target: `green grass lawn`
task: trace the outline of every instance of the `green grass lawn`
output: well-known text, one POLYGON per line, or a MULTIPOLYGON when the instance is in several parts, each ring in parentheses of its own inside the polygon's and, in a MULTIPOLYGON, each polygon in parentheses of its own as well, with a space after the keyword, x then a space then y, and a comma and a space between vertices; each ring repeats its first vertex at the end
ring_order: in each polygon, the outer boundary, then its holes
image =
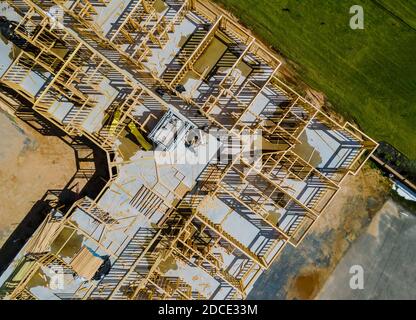
POLYGON ((281 52, 300 67, 299 73, 303 80, 312 87, 325 93, 336 110, 348 118, 356 121, 364 131, 379 141, 387 141, 412 159, 416 159, 416 3, 406 0, 339 0, 333 1, 309 0, 215 0, 227 8, 260 38, 281 52), (354 4, 363 5, 365 16, 365 30, 352 30, 349 26, 350 15, 349 8, 354 4))

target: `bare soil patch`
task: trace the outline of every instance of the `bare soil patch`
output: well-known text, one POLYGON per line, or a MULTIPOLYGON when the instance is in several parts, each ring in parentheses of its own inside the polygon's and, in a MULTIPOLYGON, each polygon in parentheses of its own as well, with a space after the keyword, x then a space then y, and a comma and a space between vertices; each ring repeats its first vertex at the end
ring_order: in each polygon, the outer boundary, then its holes
POLYGON ((318 220, 311 231, 311 234, 316 238, 324 238, 326 234, 330 233, 330 237, 320 242, 321 247, 319 252, 323 256, 328 258, 328 263, 322 267, 316 265, 311 258, 308 263, 304 264, 301 268, 299 273, 286 284, 287 299, 313 299, 318 293, 350 246, 360 235, 364 233, 374 217, 387 201, 389 192, 389 183, 387 179, 381 176, 378 171, 366 165, 361 172, 356 176, 349 176, 344 182, 342 188, 326 211, 318 220))
POLYGON ((77 170, 73 149, 58 137, 42 135, 26 123, 4 111, 0 105, 0 248, 37 201, 41 199, 49 189, 63 189, 77 170))

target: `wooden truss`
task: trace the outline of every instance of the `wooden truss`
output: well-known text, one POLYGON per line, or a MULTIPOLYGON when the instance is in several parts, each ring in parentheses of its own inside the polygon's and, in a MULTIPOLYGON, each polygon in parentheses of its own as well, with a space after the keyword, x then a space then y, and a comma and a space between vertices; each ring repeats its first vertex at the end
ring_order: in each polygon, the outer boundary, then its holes
POLYGON ((158 104, 161 111, 167 109, 166 103, 149 90, 117 67, 104 56, 85 42, 72 34, 66 29, 52 29, 48 22, 48 17, 35 6, 30 6, 15 32, 34 47, 38 48, 36 52, 30 52, 22 51, 2 77, 2 82, 14 88, 34 103, 33 108, 58 126, 70 135, 86 135, 94 142, 106 151, 112 152, 114 143, 130 121, 134 122, 142 131, 146 132, 146 125, 152 115, 140 120, 132 114, 132 109, 145 102, 153 105, 158 104), (120 93, 106 109, 108 121, 96 131, 91 133, 82 126, 94 108, 99 108, 104 98, 108 100, 101 85, 106 82, 115 82, 120 93), (46 84, 37 95, 27 92, 21 84, 32 70, 49 74, 46 84), (58 119, 50 110, 63 104, 70 105, 70 110, 62 119, 58 119), (116 113, 117 119, 113 120, 116 113), (33 26, 30 30, 27 26, 33 26))
MULTIPOLYGON (((245 298, 248 290, 261 272, 269 267, 287 243, 297 246, 337 193, 340 184, 348 172, 355 174, 377 147, 377 143, 350 124, 340 125, 280 80, 277 73, 281 63, 278 59, 225 12, 209 2, 194 0, 183 0, 173 15, 166 16, 155 10, 151 0, 136 0, 109 32, 105 32, 97 22, 97 2, 86 0, 71 1, 7 0, 23 17, 14 32, 28 43, 27 49, 21 51, 0 80, 33 103, 33 108, 71 136, 84 135, 104 150, 109 161, 110 180, 95 199, 84 198, 76 202, 62 219, 48 218, 25 249, 27 254, 19 260, 19 266, 5 286, 7 296, 14 299, 35 299, 28 289, 28 283, 41 268, 57 265, 71 272, 73 268, 60 257, 60 252, 76 232, 91 241, 108 254, 115 263, 105 281, 81 287, 70 299, 200 299, 209 297, 179 277, 167 276, 166 263, 180 263, 196 267, 212 277, 222 286, 230 289, 227 298, 245 298), (152 91, 157 85, 167 89, 208 120, 211 126, 224 129, 230 136, 239 139, 244 131, 253 134, 260 129, 265 143, 261 157, 252 161, 248 160, 243 151, 227 164, 208 164, 194 188, 152 228, 142 228, 125 240, 127 244, 123 252, 114 252, 68 219, 77 210, 82 210, 105 230, 117 231, 121 223, 98 205, 100 198, 113 185, 132 197, 116 180, 118 166, 123 165, 109 156, 114 151, 117 140, 132 122, 143 134, 148 132, 148 122, 172 106, 152 91), (346 165, 328 174, 317 169, 307 159, 302 159, 293 150, 307 128, 315 124, 336 132, 361 148, 346 165), (227 70, 212 86, 213 90, 200 97, 178 93, 177 88, 189 72, 195 72, 201 81, 207 82, 208 70, 196 72, 195 65, 215 37, 226 37, 234 47, 233 56, 227 70), (154 50, 164 48, 178 24, 190 13, 195 14, 208 24, 195 45, 183 49, 178 55, 178 68, 161 76, 144 66, 154 50), (267 244, 256 253, 200 211, 201 202, 207 197, 217 197, 236 212, 270 235, 267 244), (53 28, 46 12, 56 4, 69 16, 67 27, 53 28), (105 116, 97 130, 86 130, 87 119, 98 108, 105 108, 105 116), (32 72, 43 77, 44 83, 38 92, 30 92, 23 84, 32 72), (240 258, 243 262, 234 273, 227 268, 221 255, 222 251, 240 258), (72 231, 62 246, 52 253, 48 248, 65 227, 72 231), (69 109, 63 117, 51 111, 58 105, 66 105, 69 109), (116 84, 117 94, 109 98, 105 88, 108 83, 116 84), (260 111, 254 108, 266 95, 271 104, 260 111), (134 111, 136 107, 149 107, 150 115, 140 117, 134 111), (244 76, 240 69, 244 63, 252 70, 244 76), (12 278, 24 267, 24 275, 16 282, 12 278)), ((99 0, 101 6, 107 6, 106 0, 99 0)))

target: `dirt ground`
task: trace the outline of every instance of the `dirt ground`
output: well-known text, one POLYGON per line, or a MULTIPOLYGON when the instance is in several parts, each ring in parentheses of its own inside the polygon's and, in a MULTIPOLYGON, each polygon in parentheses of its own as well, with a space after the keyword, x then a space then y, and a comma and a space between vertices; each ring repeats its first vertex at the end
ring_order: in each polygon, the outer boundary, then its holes
POLYGON ((299 298, 308 299, 312 298, 316 295, 354 240, 355 240, 364 232, 366 227, 371 221, 371 220, 382 207, 385 202, 389 188, 388 182, 382 178, 376 170, 366 168, 356 177, 351 176, 342 187, 339 193, 324 215, 320 219, 312 231, 315 236, 323 235, 330 230, 335 230, 334 235, 331 242, 326 244, 322 249, 324 254, 330 258, 328 266, 321 268, 316 268, 308 266, 302 269, 300 274, 292 282, 288 284, 288 298, 299 298))
POLYGON ((361 300, 374 299, 416 299, 416 276, 414 269, 416 262, 416 253, 414 246, 416 239, 416 215, 398 205, 392 200, 388 200, 376 215, 367 229, 352 245, 348 252, 341 260, 318 295, 317 299, 357 299, 361 300), (349 286, 352 275, 350 271, 352 266, 361 266, 363 273, 362 287, 356 288, 349 286))
POLYGON ((74 150, 58 137, 42 135, 24 122, 4 111, 4 107, 0 105, 0 248, 17 226, 31 209, 36 201, 41 199, 48 189, 61 189, 67 184, 76 171, 74 150))
POLYGON ((277 258, 271 268, 265 272, 255 284, 248 299, 312 299, 316 296, 351 245, 366 229, 372 219, 388 199, 389 187, 388 180, 381 176, 378 171, 366 165, 357 176, 349 176, 344 181, 341 189, 322 216, 320 217, 302 243, 296 248, 287 246, 281 256, 277 258))

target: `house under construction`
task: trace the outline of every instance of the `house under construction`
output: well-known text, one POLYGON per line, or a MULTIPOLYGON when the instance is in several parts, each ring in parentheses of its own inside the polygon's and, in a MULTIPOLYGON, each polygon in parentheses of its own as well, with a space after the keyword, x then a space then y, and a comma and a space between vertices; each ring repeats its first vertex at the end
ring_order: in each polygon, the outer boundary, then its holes
POLYGON ((271 51, 259 42, 225 12, 210 2, 201 0, 11 0, 1 2, 0 83, 33 104, 33 109, 72 137, 86 136, 107 154, 110 179, 95 199, 85 197, 75 202, 69 210, 53 209, 0 278, 0 296, 5 299, 244 299, 261 273, 270 266, 287 244, 297 246, 337 193, 344 178, 350 173, 356 174, 377 146, 375 142, 348 123, 340 125, 286 85, 279 72, 280 62, 271 51))

